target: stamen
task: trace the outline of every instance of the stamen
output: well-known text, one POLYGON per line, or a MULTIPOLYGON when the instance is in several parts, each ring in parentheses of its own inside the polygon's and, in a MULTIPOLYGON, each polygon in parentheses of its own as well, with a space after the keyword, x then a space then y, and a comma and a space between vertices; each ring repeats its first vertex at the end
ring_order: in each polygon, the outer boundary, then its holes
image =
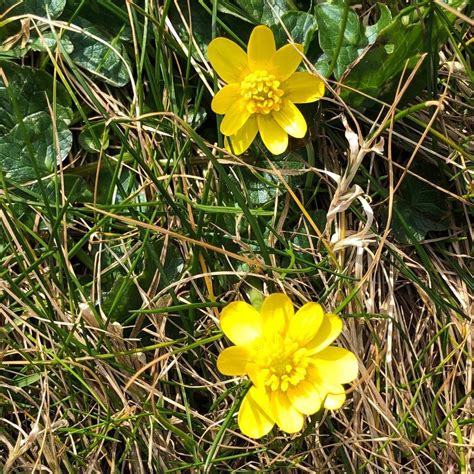
POLYGON ((241 83, 241 95, 246 102, 246 108, 251 113, 269 114, 270 112, 280 110, 281 104, 281 98, 284 94, 284 91, 278 88, 280 86, 280 82, 276 80, 274 75, 270 74, 263 69, 262 71, 256 71, 248 75, 241 83))
POLYGON ((261 379, 271 391, 280 391, 285 392, 291 387, 296 386, 306 378, 307 374, 307 370, 310 360, 306 349, 301 347, 296 343, 281 337, 277 337, 266 341, 265 349, 260 353, 261 357, 258 363, 260 370, 261 379))

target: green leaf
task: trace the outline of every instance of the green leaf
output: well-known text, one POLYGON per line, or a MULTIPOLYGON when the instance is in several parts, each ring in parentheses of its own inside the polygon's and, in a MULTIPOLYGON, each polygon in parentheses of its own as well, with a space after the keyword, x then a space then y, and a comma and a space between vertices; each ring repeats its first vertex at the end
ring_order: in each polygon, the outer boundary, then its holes
POLYGON ((324 52, 318 59, 314 65, 316 70, 317 70, 320 75, 327 78, 330 74, 331 58, 327 55, 324 52))
POLYGON ((349 10, 345 29, 343 33, 342 43, 339 51, 337 51, 342 31, 342 21, 344 14, 344 8, 342 4, 335 4, 323 3, 316 6, 315 10, 319 32, 319 43, 321 48, 331 63, 337 53, 337 59, 334 70, 334 75, 338 80, 342 75, 346 69, 358 56, 362 48, 367 44, 367 40, 364 35, 358 16, 353 10, 349 10))
POLYGON ((104 30, 92 25, 84 19, 78 22, 84 32, 80 33, 67 33, 75 48, 70 55, 71 59, 78 65, 82 67, 98 78, 111 85, 117 87, 125 86, 130 79, 127 68, 131 64, 119 34, 113 39, 104 30))
MULTIPOLYGON (((283 192, 286 192, 284 187, 279 178, 272 173, 260 172, 261 173, 251 172, 244 169, 242 172, 242 180, 245 184, 248 198, 249 207, 256 209, 265 207, 273 210, 276 197, 283 192)), ((296 171, 300 171, 304 170, 304 162, 298 153, 290 152, 281 159, 275 158, 273 162, 275 167, 287 174, 289 170, 296 171)), ((303 186, 305 178, 304 174, 299 175, 296 172, 295 175, 289 175, 284 178, 293 188, 299 188, 303 186)))
MULTIPOLYGON (((288 11, 281 16, 281 21, 288 32, 291 40, 297 43, 303 44, 305 51, 306 52, 318 27, 315 16, 305 12, 299 11, 288 11)), ((288 35, 287 33, 280 23, 271 26, 275 35, 275 39, 278 46, 284 46, 288 41, 288 35)))
POLYGON ((138 309, 141 304, 141 297, 135 281, 131 276, 125 275, 115 276, 111 290, 102 292, 102 309, 107 316, 113 321, 122 321, 126 319, 130 310, 138 309))
POLYGON ((270 26, 279 22, 280 17, 290 9, 284 0, 240 0, 237 5, 248 14, 256 23, 263 24, 270 26))
POLYGON ((204 123, 207 118, 207 110, 203 107, 199 107, 198 109, 193 105, 188 108, 184 117, 185 121, 191 126, 195 129, 198 129, 204 123))
POLYGON ((62 179, 59 175, 52 178, 45 190, 50 193, 51 202, 56 200, 56 188, 61 189, 61 186, 64 186, 63 191, 66 199, 71 203, 78 202, 91 201, 93 197, 92 193, 83 177, 69 174, 63 174, 62 179), (54 183, 58 180, 57 184, 54 183))
MULTIPOLYGON (((82 177, 68 174, 63 174, 63 176, 55 175, 47 180, 43 180, 42 186, 37 182, 27 186, 20 184, 10 187, 9 195, 15 195, 16 198, 12 205, 13 211, 17 218, 21 219, 22 223, 31 228, 35 225, 36 213, 32 212, 32 208, 41 209, 45 198, 49 203, 55 203, 59 197, 58 192, 63 194, 69 203, 91 201, 93 196, 86 182, 82 177)), ((40 223, 40 228, 45 230, 49 229, 42 219, 40 223)), ((66 216, 69 221, 73 219, 67 211, 66 216)))
MULTIPOLYGON (((349 68, 341 78, 341 82, 348 87, 341 88, 340 94, 343 99, 354 107, 370 107, 375 101, 349 89, 354 89, 369 96, 390 102, 392 101, 402 73, 404 73, 407 78, 420 58, 426 51, 425 26, 419 19, 417 9, 408 13, 402 12, 394 18, 390 24, 378 32, 378 36, 373 44, 369 45, 356 61, 349 68)), ((436 49, 445 40, 446 32, 440 24, 440 20, 436 17, 430 42, 438 43, 432 48, 436 49)), ((426 81, 423 77, 423 66, 410 87, 410 93, 414 94, 419 90, 426 86, 426 81)), ((455 8, 460 8, 466 3, 460 0, 452 0, 449 4, 455 8)), ((454 16, 450 16, 450 20, 454 21, 454 16)), ((370 35, 370 40, 374 39, 370 35)))
POLYGON ((53 78, 46 72, 27 67, 21 67, 8 62, 0 62, 0 65, 8 82, 8 86, 0 81, 0 168, 6 178, 17 183, 22 183, 44 177, 52 172, 56 168, 58 160, 63 160, 67 155, 72 145, 72 135, 68 127, 71 112, 69 108, 70 99, 61 85, 56 83, 57 92, 56 99, 56 119, 52 121, 48 108, 54 103, 53 90, 53 78))
POLYGON ((397 197, 394 204, 394 215, 392 225, 392 229, 395 236, 398 241, 406 243, 413 243, 413 240, 420 242, 425 239, 427 233, 431 231, 445 231, 449 226, 447 219, 448 210, 445 196, 434 188, 420 181, 412 176, 408 176, 405 180, 400 188, 400 197, 397 197))
POLYGON ((121 266, 121 270, 114 271, 109 280, 112 284, 109 290, 103 292, 102 308, 106 315, 114 321, 122 322, 128 318, 130 311, 139 309, 142 304, 142 299, 137 284, 146 291, 147 291, 155 276, 155 272, 159 271, 160 275, 160 280, 157 286, 157 291, 162 290, 171 283, 178 280, 184 268, 184 261, 177 247, 171 244, 167 247, 163 265, 159 262, 162 257, 163 247, 163 241, 146 242, 139 262, 135 271, 137 275, 136 279, 125 273, 121 266))
MULTIPOLYGON (((177 4, 181 11, 182 17, 173 3, 170 9, 169 16, 170 20, 186 46, 190 48, 189 33, 190 26, 192 30, 192 38, 197 44, 200 50, 205 53, 208 45, 212 40, 212 17, 205 9, 198 4, 191 4, 186 0, 177 0, 177 4), (183 24, 183 18, 191 24, 183 24)), ((191 49, 193 58, 201 62, 202 56, 196 50, 194 44, 191 49)))
POLYGON ((392 20, 392 16, 390 11, 388 7, 384 4, 378 3, 377 5, 379 9, 380 13, 379 20, 374 24, 366 27, 365 31, 365 35, 367 39, 369 44, 373 44, 381 31, 390 24, 392 20))
POLYGON ((31 14, 44 17, 48 17, 54 19, 60 16, 63 11, 66 4, 66 0, 25 0, 21 1, 13 0, 7 0, 1 3, 2 13, 14 5, 16 7, 9 11, 9 16, 24 14, 31 14))
POLYGON ((108 128, 106 128, 104 122, 93 124, 86 126, 79 136, 79 143, 87 152, 92 153, 98 153, 105 150, 109 147, 109 137, 108 128))
POLYGON ((114 0, 68 0, 62 16, 64 19, 81 26, 94 26, 107 32, 108 37, 118 37, 123 41, 132 41, 132 34, 127 9, 126 2, 114 0))
POLYGON ((41 16, 49 16, 52 18, 57 18, 62 12, 66 4, 66 0, 24 0, 24 7, 26 12, 35 14, 41 16))
MULTIPOLYGON (((46 32, 39 37, 31 37, 28 44, 33 51, 38 51, 42 52, 53 51, 57 48, 57 34, 50 32, 46 32)), ((61 47, 69 54, 73 52, 74 47, 73 45, 67 36, 63 36, 60 40, 61 47)))
MULTIPOLYGON (((373 45, 371 45, 341 79, 345 85, 376 98, 390 100, 397 88, 401 73, 407 64, 407 71, 404 75, 408 76, 420 57, 424 49, 422 26, 418 23, 410 23, 405 25, 399 16, 381 33, 373 45)), ((355 107, 371 105, 372 101, 356 93, 344 88, 341 92, 341 97, 355 107)))
MULTIPOLYGON (((17 125, 0 138, 0 166, 6 178, 16 182, 22 182, 43 177, 55 169, 56 165, 56 146, 54 142, 54 132, 49 114, 45 112, 39 112, 23 118, 22 123, 17 125)), ((65 121, 58 121, 57 126, 58 147, 62 151, 59 158, 63 161, 72 145, 72 135, 65 121)))
POLYGON ((43 377, 43 373, 37 372, 39 373, 35 373, 28 375, 22 376, 18 376, 13 379, 13 382, 15 386, 21 388, 26 387, 35 383, 43 377))
POLYGON ((144 191, 138 192, 138 186, 135 173, 131 172, 127 167, 122 166, 118 172, 118 175, 114 177, 116 172, 115 165, 111 162, 107 160, 102 167, 100 171, 99 180, 101 186, 98 187, 96 197, 97 202, 103 204, 118 204, 129 198, 132 192, 135 196, 132 202, 146 202, 146 197, 144 191))
POLYGON ((279 191, 278 179, 271 175, 267 174, 259 175, 255 175, 249 172, 244 172, 245 180, 248 193, 249 207, 253 207, 257 208, 265 205, 271 202, 274 202, 275 198, 279 191))

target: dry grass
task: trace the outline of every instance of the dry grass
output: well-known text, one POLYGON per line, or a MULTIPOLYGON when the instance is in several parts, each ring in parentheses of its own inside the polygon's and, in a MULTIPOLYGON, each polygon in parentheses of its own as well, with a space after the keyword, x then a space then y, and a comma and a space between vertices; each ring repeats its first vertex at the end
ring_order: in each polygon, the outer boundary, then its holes
MULTIPOLYGON (((329 81, 329 92, 315 112, 310 141, 293 144, 292 154, 277 161, 265 159, 262 150, 236 160, 222 149, 214 130, 195 129, 182 119, 201 106, 209 110, 209 89, 213 90, 211 68, 204 62, 186 62, 186 45, 168 23, 161 31, 159 11, 149 12, 160 50, 161 78, 150 65, 135 73, 137 89, 114 89, 92 79, 59 56, 50 57, 59 80, 69 86, 90 121, 104 120, 110 133, 110 147, 93 156, 77 146, 59 172, 85 176, 92 192, 89 203, 68 202, 60 184, 61 202, 50 216, 42 203, 5 183, 0 194, 2 269, 0 276, 0 463, 2 472, 136 472, 361 472, 446 473, 469 472, 472 455, 472 237, 472 154, 466 139, 472 128, 469 81, 455 50, 445 45, 439 75, 439 96, 421 109, 400 117, 400 102, 412 82, 407 72, 393 103, 381 105, 376 114, 350 109, 333 91, 339 85, 329 81), (284 291, 299 305, 311 299, 341 313, 346 322, 340 344, 356 353, 360 361, 360 377, 349 389, 348 401, 340 412, 321 412, 309 419, 304 432, 290 438, 275 430, 260 442, 247 439, 238 430, 235 417, 244 386, 217 373, 215 359, 220 350, 228 345, 218 326, 219 308, 228 301, 248 298, 251 292, 284 291), (408 177, 434 188, 448 204, 447 230, 431 233, 420 241, 403 242, 391 231, 401 188, 408 177), (151 94, 152 80, 163 108, 151 112, 142 97, 151 94), (266 200, 255 202, 254 191, 274 193, 266 200), (189 98, 179 105, 173 97, 184 89, 189 98), (435 169, 443 179, 432 180, 426 169, 435 169), (20 201, 34 218, 26 223, 20 201)), ((140 8, 127 4, 137 58, 143 57, 140 8)), ((44 26, 44 21, 31 17, 33 25, 44 26)), ((53 28, 66 27, 57 20, 53 28)))

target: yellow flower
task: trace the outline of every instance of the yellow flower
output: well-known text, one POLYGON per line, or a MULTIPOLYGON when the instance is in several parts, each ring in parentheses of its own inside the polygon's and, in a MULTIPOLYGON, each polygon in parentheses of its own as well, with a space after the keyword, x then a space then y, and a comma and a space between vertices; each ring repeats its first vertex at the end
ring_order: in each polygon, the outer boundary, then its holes
POLYGON ((264 300, 260 312, 245 302, 233 302, 226 306, 221 313, 220 323, 224 334, 236 345, 225 349, 217 358, 217 367, 222 374, 233 376, 248 375, 253 384, 243 400, 238 415, 238 423, 241 431, 249 437, 260 438, 269 432, 276 423, 280 429, 288 433, 295 433, 303 428, 304 415, 314 414, 323 407, 332 410, 340 408, 346 397, 342 384, 353 381, 358 375, 358 366, 355 354, 345 349, 330 345, 342 331, 342 320, 334 314, 325 314, 320 304, 309 302, 295 313, 292 302, 286 295, 277 293, 269 296, 264 300))
POLYGON ((284 153, 288 144, 288 135, 301 139, 306 134, 307 124, 302 114, 294 104, 309 103, 317 100, 324 95, 324 82, 318 77, 306 72, 295 72, 302 60, 303 47, 299 44, 288 44, 276 50, 273 33, 268 27, 261 25, 254 28, 251 34, 246 53, 233 41, 220 37, 213 40, 208 47, 208 57, 214 69, 227 85, 216 94, 212 102, 212 110, 216 113, 225 115, 221 123, 220 130, 226 137, 226 146, 230 151, 229 137, 234 153, 241 154, 248 148, 259 132, 265 146, 274 154, 284 153))

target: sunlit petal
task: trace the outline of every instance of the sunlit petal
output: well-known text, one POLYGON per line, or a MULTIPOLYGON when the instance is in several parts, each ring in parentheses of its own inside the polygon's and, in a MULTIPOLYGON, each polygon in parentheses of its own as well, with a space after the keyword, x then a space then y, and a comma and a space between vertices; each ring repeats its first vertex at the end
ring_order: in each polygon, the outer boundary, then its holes
POLYGON ((238 100, 230 106, 221 123, 220 129, 222 134, 229 136, 236 134, 244 125, 251 115, 246 108, 245 104, 242 100, 238 100))
POLYGON ((262 334, 262 320, 259 312, 249 304, 241 301, 229 303, 222 311, 220 317, 220 324, 223 332, 234 344, 239 345, 249 344, 262 334))
POLYGON ((238 422, 240 430, 246 435, 252 438, 259 438, 270 432, 275 423, 272 418, 271 413, 270 402, 265 392, 252 386, 242 401, 238 415, 238 422))
POLYGON ((288 44, 277 50, 274 56, 271 70, 278 80, 282 82, 288 79, 296 70, 300 64, 303 58, 303 46, 300 44, 288 44))
POLYGON ((318 331, 314 337, 306 346, 306 347, 310 353, 315 354, 327 347, 338 337, 342 330, 343 324, 341 319, 337 315, 330 313, 326 313, 324 317, 320 327, 318 331))
POLYGON ((265 298, 261 308, 261 316, 265 333, 272 334, 278 333, 282 335, 286 333, 290 319, 293 317, 294 313, 293 303, 287 295, 280 293, 274 293, 265 298))
POLYGON ((324 398, 323 404, 324 408, 331 410, 335 410, 341 408, 344 403, 346 399, 346 394, 342 385, 334 385, 325 387, 326 391, 324 398))
POLYGON ((355 355, 351 352, 343 348, 332 346, 326 348, 315 354, 312 359, 313 363, 320 375, 321 379, 331 384, 339 384, 348 383, 356 379, 358 374, 358 363, 355 355))
POLYGON ((247 373, 250 379, 257 388, 265 388, 265 383, 267 379, 268 375, 268 369, 264 369, 256 363, 251 360, 246 366, 247 373))
POLYGON ((322 323, 324 316, 324 311, 320 304, 309 302, 302 306, 289 321, 289 330, 288 334, 291 339, 299 341, 302 346, 309 341, 314 338, 322 323))
POLYGON ((208 46, 208 57, 211 64, 214 69, 223 80, 228 83, 233 83, 240 82, 248 71, 248 60, 246 52, 232 41, 226 38, 219 37, 213 40, 208 46))
POLYGON ((223 114, 227 113, 231 106, 236 102, 240 100, 240 83, 235 83, 227 85, 217 92, 212 101, 211 107, 214 112, 218 114, 223 114))
POLYGON ((281 86, 285 93, 285 97, 292 101, 294 103, 308 103, 316 101, 324 95, 325 88, 324 81, 317 76, 306 72, 296 72, 288 78, 281 86))
POLYGON ((302 413, 295 408, 291 403, 286 392, 275 391, 270 394, 272 411, 276 422, 280 429, 290 434, 298 432, 302 429, 304 420, 302 413))
POLYGON ((260 25, 253 29, 249 41, 247 50, 249 61, 249 66, 251 70, 265 70, 268 66, 268 64, 272 59, 276 51, 274 36, 272 30, 266 26, 260 25))
POLYGON ((297 410, 306 415, 311 415, 319 411, 322 405, 322 400, 319 392, 316 386, 309 382, 304 381, 296 386, 288 389, 288 396, 290 401, 297 410))
POLYGON ((241 346, 232 346, 223 350, 219 355, 217 361, 217 368, 222 374, 232 376, 236 376, 245 375, 246 371, 246 367, 249 355, 247 349, 241 346))
POLYGON ((273 118, 271 115, 265 115, 259 114, 257 117, 258 128, 263 142, 270 152, 276 155, 283 153, 287 149, 288 143, 288 135, 273 118))
POLYGON ((277 111, 273 111, 272 115, 276 122, 290 135, 296 138, 300 138, 304 137, 307 131, 307 124, 305 118, 295 105, 289 100, 285 99, 282 104, 281 108, 277 111))
POLYGON ((252 143, 256 136, 258 131, 257 120, 253 114, 242 127, 238 131, 236 134, 229 137, 225 137, 225 145, 227 150, 232 152, 237 155, 244 153, 252 143))

